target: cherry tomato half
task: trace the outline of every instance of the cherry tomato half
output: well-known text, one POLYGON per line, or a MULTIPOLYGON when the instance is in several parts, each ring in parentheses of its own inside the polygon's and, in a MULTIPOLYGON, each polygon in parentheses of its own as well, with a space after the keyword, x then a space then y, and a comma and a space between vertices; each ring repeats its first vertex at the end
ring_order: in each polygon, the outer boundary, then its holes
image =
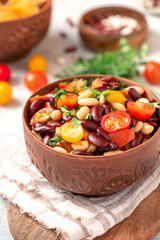
POLYGON ((67 95, 63 95, 59 98, 61 99, 58 99, 57 104, 57 108, 60 109, 60 106, 65 105, 63 106, 70 107, 74 107, 77 103, 78 99, 78 95, 73 93, 68 93, 67 95))
POLYGON ((10 102, 12 95, 12 90, 10 84, 4 81, 0 81, 0 105, 4 105, 8 103, 9 102, 10 102))
POLYGON ((92 89, 100 87, 103 87, 104 82, 98 78, 97 78, 92 82, 91 87, 92 89))
POLYGON ((11 73, 9 68, 7 67, 9 66, 4 65, 0 65, 0 81, 3 81, 8 82, 10 79, 10 75, 11 73))
POLYGON ((69 83, 70 82, 62 82, 58 84, 58 86, 59 90, 63 89, 67 89, 66 88, 69 83))
POLYGON ((128 102, 127 105, 127 109, 130 114, 131 115, 135 117, 136 119, 140 120, 144 120, 148 119, 154 114, 155 110, 155 108, 144 103, 140 102, 136 101, 138 102, 128 102))
POLYGON ((26 86, 29 90, 33 92, 36 91, 47 84, 47 79, 44 73, 37 71, 29 71, 25 74, 24 78, 24 82, 26 86))
POLYGON ((79 142, 83 137, 84 135, 84 130, 81 124, 78 125, 77 128, 74 128, 71 122, 66 122, 65 124, 61 125, 60 129, 60 133, 63 139, 68 142, 73 143, 79 142))
POLYGON ((30 121, 30 125, 32 126, 39 122, 40 123, 45 123, 49 118, 50 117, 53 110, 52 108, 44 108, 40 110, 34 114, 30 121))
POLYGON ((101 124, 101 128, 102 126, 103 130, 109 133, 110 133, 125 129, 128 129, 131 123, 131 119, 129 114, 123 111, 118 110, 106 114, 102 117, 101 124))
POLYGON ((160 83, 160 64, 156 62, 150 61, 152 62, 149 62, 145 65, 144 74, 145 77, 148 82, 155 85, 160 83))
POLYGON ((110 138, 113 143, 117 143, 119 145, 119 149, 120 148, 131 141, 135 138, 135 133, 132 127, 131 129, 127 129, 112 133, 109 134, 110 138))

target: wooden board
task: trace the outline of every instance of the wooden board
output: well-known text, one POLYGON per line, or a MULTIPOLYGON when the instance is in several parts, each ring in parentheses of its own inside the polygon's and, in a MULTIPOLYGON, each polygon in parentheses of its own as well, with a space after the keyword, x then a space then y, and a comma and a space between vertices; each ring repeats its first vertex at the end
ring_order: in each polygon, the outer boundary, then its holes
MULTIPOLYGON (((102 236, 95 238, 95 240, 150 240, 154 236, 160 231, 160 185, 153 193, 144 200, 141 203, 135 210, 130 217, 129 217, 122 222, 118 224, 108 231, 107 233, 102 236)), ((36 221, 26 214, 21 213, 18 207, 8 202, 7 205, 8 222, 10 230, 14 239, 15 240, 57 240, 59 239, 56 235, 53 230, 49 230, 44 227, 36 221)))

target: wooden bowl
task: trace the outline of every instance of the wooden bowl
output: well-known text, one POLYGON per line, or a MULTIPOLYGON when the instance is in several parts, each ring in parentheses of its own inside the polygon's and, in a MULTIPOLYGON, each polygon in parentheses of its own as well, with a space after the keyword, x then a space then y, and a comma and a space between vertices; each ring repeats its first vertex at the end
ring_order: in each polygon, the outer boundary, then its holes
POLYGON ((15 20, 12 21, 0 22, 0 62, 10 62, 19 59, 23 57, 35 46, 36 46, 45 35, 48 29, 50 20, 51 6, 51 0, 47 0, 45 4, 41 7, 40 11, 36 14, 28 17, 15 20))
POLYGON ((139 12, 135 10, 129 8, 121 7, 119 6, 115 7, 109 6, 111 7, 107 7, 99 8, 89 11, 85 14, 82 17, 80 21, 79 28, 80 35, 85 45, 90 49, 96 51, 102 51, 100 52, 114 50, 119 48, 119 44, 118 43, 121 37, 125 37, 128 41, 133 47, 139 47, 145 40, 147 36, 148 30, 147 23, 143 15, 139 12), (102 16, 107 13, 109 13, 112 12, 116 14, 124 14, 137 20, 141 27, 140 30, 138 30, 130 34, 123 36, 119 34, 106 34, 102 32, 96 30, 91 27, 87 24, 86 25, 87 20, 91 18, 91 17, 102 16))
MULTIPOLYGON (((157 131, 150 139, 138 146, 123 153, 112 156, 87 156, 67 154, 61 153, 54 150, 37 139, 31 132, 28 126, 29 118, 29 100, 28 98, 23 110, 23 117, 24 135, 28 154, 32 162, 43 176, 50 182, 59 187, 67 190, 71 192, 88 196, 98 196, 109 195, 117 192, 130 186, 145 176, 157 161, 160 154, 160 145, 159 141, 160 137, 160 127, 157 131)), ((71 81, 75 78, 83 78, 87 80, 98 77, 103 77, 106 75, 83 75, 81 76, 73 76, 55 81, 42 88, 31 96, 32 97, 37 94, 42 95, 54 90, 59 82, 66 81, 71 81)), ((121 81, 125 82, 128 86, 133 85, 142 87, 145 91, 148 99, 156 98, 150 91, 138 84, 132 81, 118 77, 121 81)), ((156 100, 160 103, 158 99, 156 100)))

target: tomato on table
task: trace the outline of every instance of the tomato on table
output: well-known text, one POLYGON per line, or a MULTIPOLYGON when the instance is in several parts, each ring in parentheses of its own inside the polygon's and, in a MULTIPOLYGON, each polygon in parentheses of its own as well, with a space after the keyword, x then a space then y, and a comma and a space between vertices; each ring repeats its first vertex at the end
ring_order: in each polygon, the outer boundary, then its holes
POLYGON ((150 83, 156 85, 160 83, 160 64, 156 62, 152 61, 149 62, 145 65, 144 74, 145 79, 150 83))
POLYGON ((42 99, 46 100, 47 98, 48 97, 44 95, 42 96, 37 95, 31 98, 30 99, 30 104, 36 100, 41 99, 42 99))
POLYGON ((61 125, 60 129, 60 133, 63 139, 68 142, 73 143, 79 142, 83 137, 84 135, 84 130, 81 124, 77 124, 79 125, 75 128, 73 126, 71 122, 66 122, 65 124, 61 125))
POLYGON ((118 110, 116 111, 115 111, 108 113, 103 116, 100 124, 104 131, 107 131, 105 132, 110 133, 129 128, 131 123, 131 118, 129 114, 123 111, 119 110, 118 110))
POLYGON ((135 133, 132 127, 131 129, 127 129, 112 133, 109 134, 111 141, 111 142, 116 143, 119 145, 119 149, 120 148, 125 145, 131 141, 135 138, 135 133))
POLYGON ((130 114, 131 115, 137 119, 140 120, 146 120, 150 118, 154 113, 155 112, 155 108, 146 104, 142 102, 138 102, 139 101, 135 102, 128 102, 127 105, 127 109, 130 114))
POLYGON ((12 90, 10 84, 4 81, 0 81, 0 105, 4 105, 10 102, 10 101, 12 97, 12 90))
POLYGON ((58 86, 59 90, 63 89, 67 89, 66 88, 69 83, 70 82, 62 82, 58 84, 58 86))
POLYGON ((37 123, 43 123, 47 122, 47 121, 51 115, 51 114, 53 110, 52 108, 44 108, 40 110, 34 114, 30 121, 30 125, 32 126, 36 124, 37 123))
POLYGON ((39 55, 34 55, 29 59, 28 64, 28 69, 32 71, 37 70, 35 71, 45 72, 47 68, 47 62, 45 58, 43 56, 39 55))
POLYGON ((73 93, 67 93, 67 95, 63 95, 58 99, 57 103, 57 107, 59 110, 62 105, 63 105, 67 107, 74 107, 77 103, 78 99, 78 95, 73 93))
POLYGON ((25 74, 24 78, 24 82, 26 86, 29 90, 33 92, 36 91, 47 84, 47 78, 44 73, 37 71, 29 71, 25 74))
POLYGON ((7 65, 1 64, 0 67, 0 81, 3 81, 8 82, 10 79, 10 74, 11 74, 10 70, 7 65))

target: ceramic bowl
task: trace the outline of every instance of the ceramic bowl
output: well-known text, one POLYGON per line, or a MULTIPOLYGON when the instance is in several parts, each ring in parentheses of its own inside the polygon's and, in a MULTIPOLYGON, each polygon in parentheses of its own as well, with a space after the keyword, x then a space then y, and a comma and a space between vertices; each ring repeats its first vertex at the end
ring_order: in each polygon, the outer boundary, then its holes
POLYGON ((79 28, 80 35, 85 45, 90 49, 96 51, 101 51, 101 52, 109 50, 114 50, 119 48, 119 41, 122 36, 119 34, 106 34, 96 30, 91 27, 87 24, 86 23, 89 18, 94 17, 106 14, 112 12, 118 14, 125 14, 137 20, 140 25, 140 30, 138 30, 130 34, 124 36, 133 47, 137 47, 141 45, 145 40, 147 36, 148 30, 147 23, 143 15, 139 12, 135 10, 128 8, 117 6, 116 7, 110 6, 111 7, 107 7, 99 8, 89 11, 82 16, 80 21, 79 28))
POLYGON ((11 21, 1 22, 0 23, 0 62, 10 62, 19 59, 23 57, 35 46, 36 46, 45 35, 49 26, 51 9, 51 0, 47 0, 45 4, 41 7, 40 11, 36 14, 31 16, 11 21))
MULTIPOLYGON (((51 183, 63 189, 65 189, 71 192, 88 196, 98 196, 109 195, 117 192, 130 186, 145 176, 157 161, 160 153, 160 145, 159 141, 160 137, 160 129, 148 140, 140 145, 123 153, 112 156, 84 156, 60 153, 54 150, 37 139, 31 132, 28 126, 29 118, 28 109, 29 111, 29 100, 28 98, 23 110, 23 117, 24 135, 28 154, 32 162, 43 176, 51 183)), ((53 90, 59 82, 66 81, 71 81, 75 78, 83 78, 87 80, 98 77, 103 77, 106 75, 83 75, 79 76, 75 76, 55 81, 42 88, 31 96, 45 94, 53 90)), ((117 78, 119 79, 127 84, 127 86, 133 85, 138 86, 142 86, 132 81, 121 78, 117 78)), ((151 100, 155 97, 150 91, 143 87, 146 93, 146 97, 151 100)))

